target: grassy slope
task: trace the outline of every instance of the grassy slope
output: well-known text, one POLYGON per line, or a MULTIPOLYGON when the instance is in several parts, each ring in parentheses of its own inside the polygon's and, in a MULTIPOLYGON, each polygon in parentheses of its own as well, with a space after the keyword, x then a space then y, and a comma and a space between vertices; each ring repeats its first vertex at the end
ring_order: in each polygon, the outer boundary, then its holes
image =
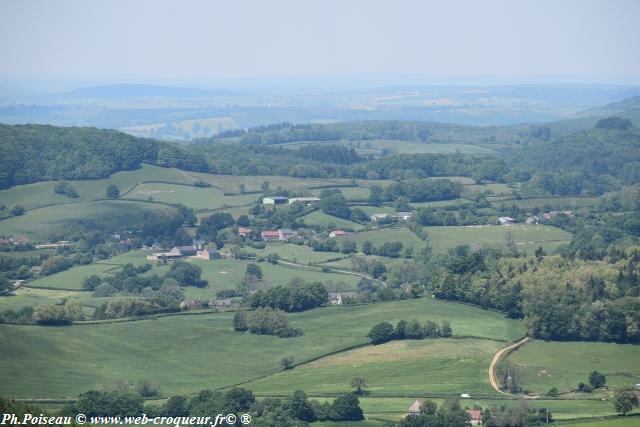
POLYGON ((225 196, 223 191, 219 189, 211 187, 207 188, 200 188, 192 186, 179 185, 159 183, 140 184, 125 196, 125 198, 133 199, 146 200, 151 197, 155 201, 174 204, 181 203, 194 209, 214 209, 226 206, 235 206, 252 204, 258 199, 259 195, 255 194, 232 196, 225 196))
POLYGON ((411 247, 416 251, 425 246, 425 243, 419 238, 413 232, 406 228, 383 228, 354 234, 352 237, 354 241, 358 244, 358 249, 361 250, 362 244, 366 241, 372 242, 374 246, 381 246, 384 242, 397 241, 402 242, 404 248, 411 247))
POLYGON ((96 325, 79 325, 60 328, 0 325, 0 377, 8 379, 0 383, 0 393, 10 396, 51 397, 70 396, 124 378, 133 381, 146 379, 160 383, 165 394, 184 393, 207 388, 223 387, 279 371, 281 358, 291 355, 299 362, 351 346, 368 342, 365 335, 374 324, 383 319, 394 322, 402 318, 432 319, 438 321, 449 319, 456 334, 471 334, 500 339, 513 339, 525 333, 521 323, 506 319, 499 314, 464 305, 427 299, 421 299, 352 307, 330 307, 289 315, 293 326, 302 328, 305 333, 302 337, 286 339, 232 332, 231 327, 232 313, 168 317, 154 320, 96 325))
POLYGON ((571 234, 556 227, 540 225, 516 225, 507 227, 497 226, 482 226, 468 227, 462 226, 440 227, 423 227, 429 236, 434 253, 445 253, 449 249, 462 244, 492 245, 499 246, 504 248, 506 243, 505 237, 507 232, 511 233, 519 251, 532 252, 540 245, 549 252, 561 244, 568 243, 571 238, 571 234))
POLYGON ((311 394, 331 394, 351 391, 350 379, 360 375, 368 380, 367 390, 373 395, 393 395, 416 396, 435 393, 449 393, 456 394, 465 393, 493 395, 486 372, 492 356, 503 344, 495 341, 475 339, 438 339, 440 340, 396 341, 377 346, 370 346, 330 356, 289 371, 286 371, 249 384, 256 392, 289 393, 297 389, 302 389, 311 394))
POLYGON ((101 201, 69 204, 46 207, 27 212, 25 215, 0 221, 0 235, 16 235, 23 234, 38 241, 46 241, 52 232, 62 227, 76 223, 80 220, 91 220, 112 219, 118 217, 138 217, 151 210, 159 211, 173 209, 165 205, 149 203, 115 200, 101 201))
POLYGON ((329 215, 317 210, 299 218, 309 225, 316 225, 327 226, 330 224, 332 224, 339 228, 348 228, 358 230, 363 228, 360 224, 347 220, 329 215))
POLYGON ((577 388, 579 382, 588 383, 588 376, 591 371, 598 370, 606 375, 608 386, 640 383, 640 346, 603 343, 571 342, 552 342, 534 341, 510 355, 509 359, 521 367, 523 377, 522 381, 524 387, 537 393, 546 393, 551 387, 556 387, 562 392, 577 388))

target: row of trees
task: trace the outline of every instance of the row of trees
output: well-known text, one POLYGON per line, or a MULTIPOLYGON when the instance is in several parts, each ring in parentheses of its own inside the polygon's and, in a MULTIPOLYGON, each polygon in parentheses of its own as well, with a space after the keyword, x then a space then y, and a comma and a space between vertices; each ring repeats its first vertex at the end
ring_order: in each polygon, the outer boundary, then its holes
POLYGON ((242 311, 236 311, 233 320, 233 329, 240 332, 248 331, 251 333, 261 335, 274 335, 283 338, 299 336, 303 334, 302 330, 290 326, 287 318, 284 312, 280 310, 267 307, 262 307, 250 312, 242 311))
POLYGON ((423 324, 413 318, 411 321, 400 320, 395 327, 389 322, 381 322, 372 327, 367 336, 370 338, 372 344, 381 344, 392 340, 413 339, 437 338, 441 337, 444 338, 451 337, 453 332, 449 322, 445 320, 440 326, 435 321, 427 321, 423 324))
POLYGON ((306 283, 300 280, 296 280, 285 286, 279 285, 264 291, 260 290, 251 295, 250 304, 252 308, 265 307, 269 307, 289 312, 295 312, 304 311, 324 305, 328 302, 328 294, 322 283, 318 282, 306 283))

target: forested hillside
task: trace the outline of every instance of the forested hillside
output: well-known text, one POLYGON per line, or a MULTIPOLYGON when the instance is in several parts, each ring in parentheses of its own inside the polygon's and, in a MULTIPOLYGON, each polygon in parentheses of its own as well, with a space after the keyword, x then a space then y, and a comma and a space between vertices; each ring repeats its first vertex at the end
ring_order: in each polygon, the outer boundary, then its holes
POLYGON ((531 171, 534 176, 529 185, 530 189, 545 193, 562 195, 577 194, 599 194, 618 188, 620 184, 633 184, 640 181, 640 134, 636 128, 631 127, 631 122, 624 120, 602 119, 593 130, 571 134, 554 140, 530 144, 515 152, 508 160, 510 164, 517 168, 531 171))

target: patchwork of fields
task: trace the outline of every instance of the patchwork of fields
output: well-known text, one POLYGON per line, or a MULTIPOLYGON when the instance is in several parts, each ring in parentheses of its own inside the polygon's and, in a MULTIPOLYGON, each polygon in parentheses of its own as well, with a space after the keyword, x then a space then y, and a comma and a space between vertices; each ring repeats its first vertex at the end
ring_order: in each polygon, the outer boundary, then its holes
MULTIPOLYGON (((112 387, 119 379, 160 383, 163 396, 242 385, 261 396, 286 395, 299 388, 322 401, 351 390, 350 378, 365 376, 369 394, 360 400, 369 421, 352 425, 380 425, 376 420, 401 418, 415 397, 434 397, 439 403, 443 397, 470 393, 473 401, 463 400, 463 407, 478 402, 484 407, 519 402, 497 394, 488 383, 487 369, 494 353, 527 332, 522 322, 505 318, 502 314, 456 303, 424 298, 355 306, 327 307, 287 315, 292 325, 305 331, 302 337, 285 339, 234 332, 231 326, 233 313, 190 313, 145 320, 51 328, 29 325, 0 325, 0 379, 0 395, 30 398, 68 398, 90 389, 112 387), (413 319, 451 322, 455 338, 414 341, 394 341, 378 346, 368 345, 367 331, 377 322, 413 319), (293 357, 296 368, 282 372, 280 362, 283 357, 293 357)), ((142 219, 150 212, 173 212, 178 202, 195 210, 199 219, 215 211, 231 213, 234 217, 247 213, 260 196, 262 184, 316 196, 325 188, 339 188, 347 200, 369 214, 396 212, 391 204, 376 207, 367 204, 371 185, 388 186, 391 180, 359 180, 354 187, 349 179, 300 179, 291 177, 213 175, 147 165, 138 170, 117 173, 105 180, 68 181, 80 193, 77 199, 53 193, 55 182, 35 183, 0 191, 0 200, 5 206, 23 205, 27 214, 0 221, 0 236, 23 234, 36 241, 48 241, 52 233, 80 222, 113 220, 122 217, 142 219), (108 184, 120 187, 121 199, 103 200, 108 184), (194 187, 196 181, 207 182, 211 187, 194 187), (240 194, 241 183, 250 194, 240 194)), ((595 343, 532 342, 507 357, 521 369, 523 386, 533 393, 544 394, 553 386, 565 394, 587 380, 592 369, 604 372, 610 386, 640 382, 638 346, 595 343)), ((148 251, 137 250, 27 282, 10 296, 0 297, 0 311, 78 300, 88 316, 102 303, 125 296, 99 298, 81 290, 85 277, 96 274, 103 277, 127 264, 144 265, 148 251)), ((314 251, 308 246, 273 241, 263 249, 242 248, 261 257, 276 252, 281 258, 307 267, 259 262, 264 278, 256 286, 261 289, 286 284, 294 278, 323 283, 329 292, 354 291, 362 277, 326 269, 352 269, 348 254, 314 251)), ((548 254, 571 241, 572 234, 549 225, 423 227, 434 254, 442 254, 459 245, 506 248, 509 233, 519 251, 530 254, 541 245, 548 254)), ((450 177, 464 184, 463 199, 410 204, 415 209, 426 207, 451 211, 474 203, 476 195, 490 193, 487 215, 497 213, 503 203, 529 210, 546 206, 578 210, 595 206, 601 199, 585 197, 548 197, 516 198, 518 188, 502 184, 477 184, 470 178, 450 177)), ((357 223, 316 210, 297 219, 308 225, 355 230, 348 238, 356 242, 359 251, 367 240, 377 247, 395 240, 417 252, 427 244, 405 226, 375 228, 375 224, 357 223)), ((207 288, 182 287, 186 299, 214 299, 219 291, 239 288, 244 283, 247 264, 258 261, 226 259, 217 260, 189 259, 201 269, 207 288)), ((564 399, 531 401, 532 408, 550 408, 557 420, 614 415, 610 400, 567 394, 564 399)), ((496 152, 486 147, 467 144, 426 144, 376 140, 356 150, 376 154, 389 147, 404 153, 445 152, 491 155, 496 152)), ((627 427, 636 418, 583 424, 627 427)), ((387 266, 412 261, 370 255, 368 259, 381 261, 387 266)), ((170 267, 154 265, 147 274, 165 274, 170 267)), ((5 254, 12 257, 54 252, 49 250, 5 254)), ((314 423, 318 426, 340 427, 339 423, 314 423)), ((317 237, 327 237, 324 229, 317 237)))
MULTIPOLYGON (((504 318, 499 314, 464 305, 434 300, 428 298, 351 307, 327 307, 289 315, 292 325, 305 331, 303 336, 287 339, 234 332, 231 328, 232 313, 182 315, 132 322, 69 326, 64 328, 48 328, 29 326, 0 325, 0 346, 3 350, 0 360, 0 375, 11 380, 0 383, 0 393, 20 397, 66 397, 101 386, 107 386, 122 378, 133 381, 148 380, 161 383, 165 394, 186 393, 201 389, 225 387, 280 372, 280 358, 291 356, 298 363, 350 347, 367 343, 366 334, 373 325, 382 319, 394 322, 404 318, 430 319, 435 321, 450 320, 455 334, 474 335, 489 339, 514 339, 525 333, 522 323, 504 318)), ((459 392, 456 383, 448 389, 453 393, 459 392)))

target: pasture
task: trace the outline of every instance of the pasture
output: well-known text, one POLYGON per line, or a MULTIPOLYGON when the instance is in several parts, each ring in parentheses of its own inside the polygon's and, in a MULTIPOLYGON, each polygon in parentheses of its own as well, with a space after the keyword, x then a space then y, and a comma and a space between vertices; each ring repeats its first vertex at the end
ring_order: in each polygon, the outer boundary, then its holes
POLYGON ((524 325, 499 314, 464 305, 425 298, 421 299, 348 307, 327 307, 289 315, 292 326, 302 328, 304 336, 286 339, 235 332, 231 329, 232 313, 198 314, 179 315, 141 321, 52 327, 0 325, 0 346, 3 350, 0 360, 0 395, 20 397, 68 397, 98 387, 111 385, 117 380, 125 378, 131 382, 146 380, 159 383, 164 396, 230 386, 280 372, 280 359, 291 355, 299 363, 368 342, 366 335, 372 326, 383 319, 393 322, 412 318, 450 321, 455 334, 476 336, 494 339, 512 340, 524 334, 524 325))
POLYGON ((424 227, 423 230, 427 232, 434 253, 445 253, 449 250, 459 245, 474 245, 506 248, 506 234, 511 233, 518 251, 531 253, 541 245, 549 253, 560 245, 569 243, 572 234, 555 227, 542 225, 530 225, 494 226, 486 225, 484 226, 452 226, 424 227))
POLYGON ((490 148, 471 144, 455 143, 425 143, 401 140, 379 139, 371 139, 373 140, 351 141, 333 141, 329 142, 317 141, 290 142, 276 145, 290 149, 297 149, 305 145, 314 144, 340 144, 350 148, 354 148, 357 153, 361 155, 368 155, 379 156, 385 154, 449 154, 456 153, 476 155, 495 155, 496 151, 490 148))
POLYGON ((358 245, 358 249, 362 250, 362 245, 365 241, 369 241, 376 247, 381 246, 384 242, 400 241, 405 249, 410 247, 417 251, 425 246, 425 242, 421 240, 418 236, 407 228, 403 227, 398 228, 392 227, 388 228, 383 228, 356 233, 350 236, 358 245))
POLYGON ((305 215, 300 217, 299 219, 304 221, 305 224, 310 225, 318 225, 324 227, 336 228, 345 229, 359 230, 363 228, 363 226, 355 222, 326 214, 321 211, 317 210, 305 215))
POLYGON ((111 221, 120 218, 135 219, 142 219, 146 212, 153 211, 160 212, 173 210, 173 208, 160 204, 118 200, 101 200, 101 201, 78 203, 50 206, 32 210, 21 216, 13 217, 0 221, 0 235, 25 235, 35 241, 47 241, 51 233, 67 226, 77 224, 78 221, 111 221))
POLYGON ((223 191, 215 187, 199 188, 194 186, 158 183, 139 184, 125 196, 126 199, 151 200, 164 203, 175 204, 180 203, 186 206, 197 210, 204 209, 216 209, 225 206, 232 206, 249 205, 255 203, 260 195, 258 194, 248 194, 232 196, 225 196, 223 191))
POLYGON ((80 290, 85 278, 91 275, 106 275, 108 272, 116 270, 120 267, 119 265, 103 263, 93 263, 88 265, 76 266, 64 271, 50 275, 41 277, 28 283, 28 287, 41 288, 57 289, 64 290, 80 290))
POLYGON ((579 342, 554 342, 534 341, 524 346, 510 355, 508 359, 519 366, 521 370, 523 387, 538 393, 545 393, 553 387, 557 387, 560 392, 565 392, 578 387, 579 382, 588 383, 589 373, 595 370, 604 373, 607 378, 607 386, 612 387, 619 385, 640 383, 640 346, 629 344, 597 343, 579 342))
MULTIPOLYGON (((359 201, 368 200, 371 192, 369 188, 357 186, 359 187, 339 187, 333 188, 340 191, 343 195, 347 201, 359 201)), ((325 189, 314 189, 312 192, 313 196, 319 196, 323 190, 333 190, 330 188, 325 189)))
MULTIPOLYGON (((524 401, 529 408, 535 409, 548 408, 555 420, 568 420, 580 418, 602 417, 616 415, 611 402, 607 400, 593 399, 578 400, 574 399, 538 399, 524 401)), ((366 396, 360 398, 361 406, 367 417, 379 417, 400 418, 406 416, 408 408, 416 397, 426 398, 430 396, 418 394, 410 397, 384 397, 366 396)), ((472 394, 470 399, 460 399, 461 408, 472 408, 474 403, 478 403, 485 409, 495 406, 514 406, 523 404, 523 400, 516 398, 502 398, 494 399, 478 398, 472 394)), ((439 405, 444 401, 440 398, 433 398, 439 405)), ((592 424, 572 424, 570 425, 591 426, 592 424)))
POLYGON ((304 389, 308 394, 329 395, 352 391, 350 384, 351 377, 362 376, 368 380, 367 390, 371 395, 406 396, 418 396, 428 394, 451 394, 470 393, 474 395, 493 395, 486 373, 492 356, 504 344, 496 341, 476 339, 432 339, 415 341, 411 340, 395 341, 380 345, 364 347, 329 356, 291 370, 282 372, 248 384, 254 391, 281 394, 290 393, 297 389, 304 389))
POLYGON ((514 205, 522 209, 532 209, 537 207, 542 210, 545 206, 549 206, 553 209, 569 209, 574 210, 583 207, 590 207, 597 206, 601 199, 597 197, 541 197, 537 198, 505 199, 491 201, 494 206, 498 207, 504 204, 509 207, 514 205))
POLYGON ((150 165, 143 165, 140 169, 129 171, 118 172, 105 179, 89 180, 73 180, 67 181, 77 190, 79 198, 70 198, 64 195, 54 193, 55 181, 50 181, 16 186, 0 191, 0 201, 7 206, 22 205, 27 210, 53 205, 84 202, 106 198, 106 188, 111 184, 117 185, 122 195, 139 183, 153 181, 173 182, 179 184, 193 184, 196 180, 188 172, 170 168, 166 168, 150 165))
MULTIPOLYGON (((331 259, 348 257, 347 255, 333 252, 323 252, 313 251, 308 245, 300 245, 289 243, 269 242, 267 246, 263 249, 245 248, 248 252, 253 252, 260 256, 266 257, 270 253, 277 253, 282 259, 304 264, 320 263, 331 259)), ((337 239, 339 241, 344 238, 341 237, 337 239)))

